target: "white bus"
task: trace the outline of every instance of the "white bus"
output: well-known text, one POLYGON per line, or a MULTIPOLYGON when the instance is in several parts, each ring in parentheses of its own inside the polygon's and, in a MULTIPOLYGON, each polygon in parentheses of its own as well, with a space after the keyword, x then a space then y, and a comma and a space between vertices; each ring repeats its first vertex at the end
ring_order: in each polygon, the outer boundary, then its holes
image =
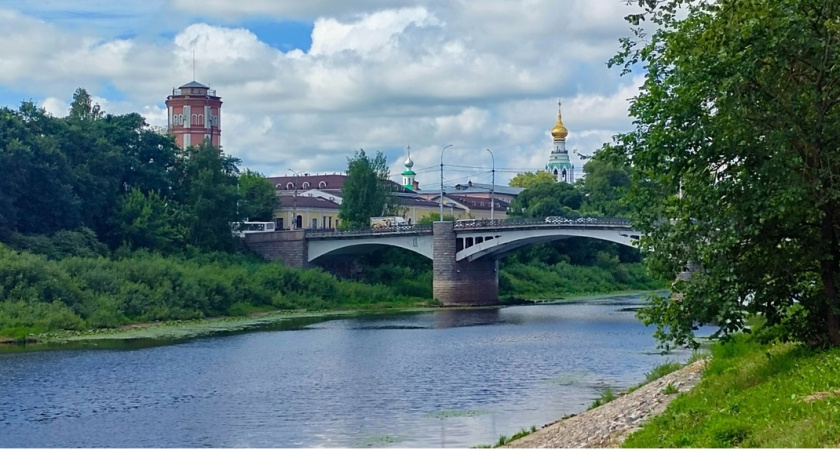
POLYGON ((243 237, 247 234, 254 233, 275 232, 275 222, 235 222, 231 224, 232 233, 236 236, 243 237))

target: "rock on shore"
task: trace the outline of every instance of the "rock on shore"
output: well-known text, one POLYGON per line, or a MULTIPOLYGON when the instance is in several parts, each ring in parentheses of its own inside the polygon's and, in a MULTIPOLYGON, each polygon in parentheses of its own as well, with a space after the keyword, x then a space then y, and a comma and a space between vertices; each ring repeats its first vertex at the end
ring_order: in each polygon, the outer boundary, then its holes
POLYGON ((678 394, 664 394, 663 390, 670 384, 680 392, 686 392, 695 386, 701 377, 706 361, 700 360, 661 378, 647 384, 633 392, 606 404, 573 417, 550 424, 537 431, 504 446, 510 448, 612 448, 620 446, 628 435, 639 428, 650 418, 661 413, 678 394))

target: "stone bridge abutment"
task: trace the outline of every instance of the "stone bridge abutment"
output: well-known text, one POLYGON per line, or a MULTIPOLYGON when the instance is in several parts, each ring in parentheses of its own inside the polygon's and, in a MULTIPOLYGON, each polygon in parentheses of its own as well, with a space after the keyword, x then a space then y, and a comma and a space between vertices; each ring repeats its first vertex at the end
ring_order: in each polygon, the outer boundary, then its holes
POLYGON ((498 290, 498 261, 490 258, 470 262, 466 260, 456 261, 456 255, 458 250, 454 222, 433 222, 433 296, 444 306, 463 306, 493 305, 499 303, 498 290))

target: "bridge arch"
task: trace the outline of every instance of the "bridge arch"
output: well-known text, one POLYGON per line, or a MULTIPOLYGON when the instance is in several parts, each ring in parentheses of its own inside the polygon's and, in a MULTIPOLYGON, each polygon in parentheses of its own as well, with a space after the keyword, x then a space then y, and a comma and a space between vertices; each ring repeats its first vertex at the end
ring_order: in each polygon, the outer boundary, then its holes
POLYGON ((471 237, 475 243, 469 246, 461 245, 456 254, 456 261, 466 260, 471 261, 487 258, 498 259, 522 247, 575 237, 584 237, 612 242, 635 248, 633 242, 639 238, 638 232, 627 230, 626 226, 620 229, 611 227, 574 227, 567 228, 555 228, 527 229, 495 234, 489 240, 486 232, 466 233, 458 233, 458 238, 468 242, 471 237))
POLYGON ((399 235, 384 237, 377 236, 349 239, 308 239, 308 262, 312 262, 318 258, 325 256, 340 255, 361 254, 387 247, 395 247, 405 249, 420 254, 433 261, 432 237, 430 234, 409 236, 399 235))

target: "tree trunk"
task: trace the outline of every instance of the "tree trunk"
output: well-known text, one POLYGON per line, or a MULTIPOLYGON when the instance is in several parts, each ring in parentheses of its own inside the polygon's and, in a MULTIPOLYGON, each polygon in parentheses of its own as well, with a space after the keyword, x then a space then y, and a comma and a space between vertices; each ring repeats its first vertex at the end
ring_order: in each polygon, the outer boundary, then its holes
POLYGON ((835 276, 837 274, 838 254, 837 235, 834 227, 833 214, 833 209, 830 205, 826 205, 823 209, 824 214, 822 222, 822 242, 828 250, 829 255, 821 260, 821 276, 823 284, 823 289, 826 296, 824 316, 826 321, 826 330, 829 343, 833 346, 840 346, 840 318, 837 313, 836 307, 838 306, 838 289, 835 276))

